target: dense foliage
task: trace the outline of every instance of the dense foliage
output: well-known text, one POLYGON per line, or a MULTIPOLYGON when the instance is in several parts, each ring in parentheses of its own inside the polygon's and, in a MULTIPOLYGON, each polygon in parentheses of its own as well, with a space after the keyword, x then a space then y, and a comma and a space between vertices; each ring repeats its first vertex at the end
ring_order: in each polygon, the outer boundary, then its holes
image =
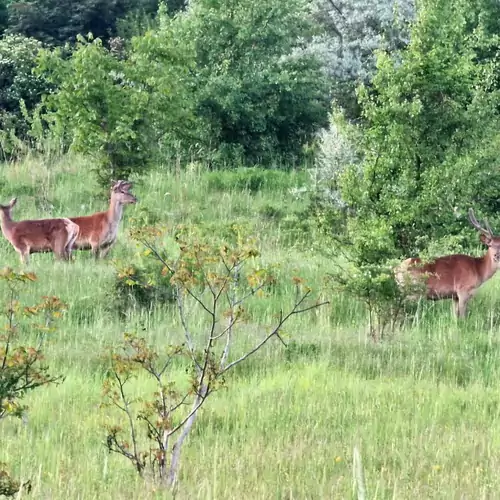
POLYGON ((44 99, 42 117, 49 125, 50 133, 75 149, 96 157, 99 175, 106 184, 110 178, 127 176, 134 172, 143 172, 146 165, 178 155, 190 158, 197 155, 217 164, 230 162, 272 165, 276 158, 298 160, 304 153, 303 148, 312 141, 318 128, 326 125, 329 96, 328 83, 319 61, 313 55, 295 52, 299 41, 312 34, 314 27, 303 0, 282 3, 264 2, 249 5, 227 0, 212 2, 198 0, 182 15, 170 17, 164 7, 160 10, 154 27, 133 38, 128 46, 106 48, 99 39, 87 41, 81 36, 69 56, 64 49, 44 50, 36 72, 52 83, 57 90, 44 99))
POLYGON ((102 45, 100 39, 88 41, 80 37, 71 56, 67 58, 62 50, 44 51, 40 57, 38 71, 56 86, 58 90, 44 99, 44 120, 49 124, 51 134, 61 138, 74 149, 96 157, 97 173, 106 186, 112 178, 126 178, 135 171, 141 174, 151 161, 157 158, 157 152, 168 136, 182 137, 183 132, 189 127, 190 107, 185 79, 190 67, 190 49, 177 35, 177 24, 167 16, 160 16, 158 29, 135 39, 127 57, 117 57, 102 45))
POLYGON ((42 47, 41 43, 35 39, 17 35, 9 35, 0 39, 0 156, 11 153, 13 147, 12 140, 13 136, 25 138, 28 130, 28 125, 23 116, 21 101, 22 100, 26 110, 31 111, 39 101, 43 93, 49 90, 48 82, 41 76, 34 75, 32 71, 36 64, 36 59, 42 47))
POLYGON ((307 2, 303 0, 244 2, 232 0, 198 0, 191 3, 186 37, 196 40, 196 64, 194 85, 196 114, 200 119, 200 126, 204 133, 203 141, 223 154, 223 160, 242 159, 247 162, 269 164, 278 156, 293 160, 301 157, 301 148, 310 141, 318 128, 326 125, 329 96, 327 80, 316 57, 298 50, 316 32, 307 2))
MULTIPOLYGON (((428 2, 413 29, 411 44, 396 57, 379 52, 377 63, 378 70, 371 88, 363 86, 359 89, 359 99, 365 121, 360 146, 363 158, 361 165, 347 170, 341 189, 344 201, 355 211, 353 231, 359 231, 358 225, 365 227, 378 227, 386 247, 393 246, 390 256, 421 252, 433 241, 458 234, 466 223, 466 207, 473 205, 480 213, 496 213, 499 207, 496 186, 500 180, 500 171, 490 166, 495 164, 499 145, 499 121, 496 48, 500 39, 481 16, 483 1, 469 2, 428 2)), ((500 6, 496 6, 495 17, 500 15, 500 6)))

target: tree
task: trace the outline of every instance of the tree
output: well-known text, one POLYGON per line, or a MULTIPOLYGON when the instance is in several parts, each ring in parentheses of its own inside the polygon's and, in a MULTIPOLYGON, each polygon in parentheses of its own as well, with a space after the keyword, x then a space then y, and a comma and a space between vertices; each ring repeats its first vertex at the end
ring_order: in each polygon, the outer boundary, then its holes
POLYGON ((303 146, 312 140, 317 129, 326 125, 329 99, 328 83, 318 59, 312 54, 306 54, 298 50, 313 35, 315 27, 306 0, 266 0, 242 2, 235 0, 192 0, 187 11, 183 37, 185 41, 194 39, 196 47, 196 64, 193 84, 196 102, 196 113, 200 120, 199 128, 206 150, 219 151, 221 160, 239 159, 249 163, 272 164, 277 155, 293 160, 300 158, 303 146))
MULTIPOLYGON (((7 307, 2 313, 6 320, 6 324, 0 337, 0 421, 8 417, 24 418, 27 407, 21 404, 21 400, 30 392, 40 387, 62 381, 61 376, 51 376, 45 363, 42 348, 47 335, 53 331, 55 321, 60 317, 67 306, 56 297, 44 297, 42 302, 34 306, 23 307, 18 300, 20 287, 36 280, 36 276, 32 273, 16 272, 9 268, 5 268, 0 273, 0 282, 6 285, 8 296, 7 307), (39 331, 38 342, 35 347, 24 346, 19 339, 20 332, 27 329, 39 331), (36 322, 31 323, 25 318, 36 318, 36 322)), ((21 487, 20 482, 13 479, 7 472, 4 465, 0 463, 0 495, 11 496, 15 495, 21 487)), ((29 490, 29 484, 25 485, 29 490)))
POLYGON ((248 311, 256 301, 265 300, 265 291, 274 280, 266 270, 255 265, 258 255, 254 242, 235 235, 235 241, 219 245, 206 241, 189 238, 187 229, 176 231, 175 239, 179 256, 174 259, 168 258, 165 247, 156 241, 160 234, 152 227, 135 232, 135 237, 146 246, 146 252, 160 264, 161 272, 154 276, 155 281, 163 281, 174 287, 178 314, 184 333, 184 342, 158 352, 151 348, 144 340, 133 335, 126 335, 123 344, 117 349, 112 349, 110 370, 105 385, 106 405, 119 409, 125 425, 110 424, 107 429, 107 449, 128 458, 141 477, 152 477, 168 488, 174 486, 177 480, 182 446, 193 426, 200 410, 212 393, 223 386, 230 371, 248 359, 273 339, 284 341, 281 335, 283 326, 290 318, 321 306, 321 301, 308 302, 312 293, 299 277, 291 277, 298 291, 287 312, 280 310, 274 323, 253 346, 237 354, 233 352, 239 328, 249 315, 248 311), (147 374, 154 384, 155 391, 149 399, 144 393, 139 401, 132 397, 130 382, 140 372, 147 374), (174 366, 185 366, 186 377, 182 380, 177 379, 174 366), (200 314, 204 318, 200 321, 190 319, 200 314), (206 325, 200 330, 196 325, 206 325), (141 426, 146 432, 141 434, 141 426))
POLYGON ((377 71, 370 85, 361 85, 357 93, 363 120, 357 125, 350 125, 338 120, 338 129, 345 135, 347 147, 354 147, 355 155, 340 157, 347 159, 335 181, 336 197, 329 210, 344 217, 343 230, 331 235, 330 245, 334 252, 342 254, 348 264, 334 273, 336 282, 359 298, 388 305, 385 310, 401 297, 393 282, 392 270, 398 259, 411 256, 432 257, 456 252, 477 243, 477 237, 467 221, 467 209, 472 206, 481 216, 497 214, 500 209, 496 186, 500 181, 498 162, 500 142, 500 119, 497 54, 499 37, 491 20, 500 17, 500 5, 485 0, 448 2, 426 0, 421 2, 416 23, 412 27, 410 45, 395 54, 380 51, 377 55, 377 71))
POLYGON ((41 117, 48 123, 50 135, 63 139, 73 149, 93 156, 96 160, 96 171, 101 182, 107 188, 112 178, 128 178, 131 173, 143 173, 155 158, 166 137, 177 137, 190 128, 191 108, 186 81, 191 59, 190 45, 178 39, 176 29, 177 24, 162 11, 159 15, 159 27, 133 39, 130 51, 122 57, 117 56, 104 47, 100 39, 92 40, 79 37, 74 50, 68 59, 60 49, 42 51, 36 71, 55 85, 57 91, 45 97, 41 117))
POLYGON ((333 94, 335 100, 343 109, 349 119, 358 118, 360 110, 356 100, 355 89, 360 82, 369 83, 375 72, 375 50, 384 50, 390 53, 400 50, 409 43, 409 25, 415 15, 415 0, 315 0, 313 3, 315 16, 321 25, 325 27, 325 33, 315 38, 308 49, 322 57, 328 72, 333 82, 333 94))
POLYGON ((396 57, 380 52, 372 88, 362 86, 359 90, 359 98, 366 126, 362 126, 362 166, 349 169, 343 179, 342 194, 346 203, 357 212, 355 217, 366 224, 375 219, 386 226, 387 235, 393 243, 394 256, 417 253, 427 248, 431 241, 459 234, 467 224, 466 209, 471 203, 481 212, 497 213, 499 207, 494 187, 500 179, 500 171, 494 167, 498 155, 499 133, 498 89, 492 83, 497 79, 498 61, 494 58, 478 61, 478 50, 485 54, 485 47, 498 46, 498 34, 488 34, 484 20, 481 16, 482 0, 475 3, 457 1, 452 6, 447 2, 423 2, 409 47, 396 57))

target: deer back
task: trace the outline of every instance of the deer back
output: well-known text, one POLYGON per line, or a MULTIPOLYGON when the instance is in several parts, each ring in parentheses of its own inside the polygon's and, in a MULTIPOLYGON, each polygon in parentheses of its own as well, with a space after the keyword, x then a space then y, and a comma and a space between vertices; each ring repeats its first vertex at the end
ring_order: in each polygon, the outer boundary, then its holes
POLYGON ((107 212, 99 212, 94 214, 85 216, 75 217, 71 217, 70 220, 79 226, 80 231, 75 243, 76 248, 90 248, 90 243, 93 241, 101 241, 103 235, 107 232, 109 225, 107 212))

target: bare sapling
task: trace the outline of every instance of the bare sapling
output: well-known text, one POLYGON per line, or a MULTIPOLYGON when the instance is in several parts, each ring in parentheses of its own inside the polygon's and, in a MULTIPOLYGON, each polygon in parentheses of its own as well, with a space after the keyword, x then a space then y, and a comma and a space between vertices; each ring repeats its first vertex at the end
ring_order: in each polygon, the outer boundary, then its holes
POLYGON ((28 264, 30 254, 35 253, 53 252, 60 260, 70 260, 72 250, 79 233, 79 229, 78 225, 66 218, 13 221, 11 212, 17 201, 17 198, 13 198, 7 205, 0 205, 0 223, 2 232, 5 237, 19 254, 22 263, 28 264))
POLYGON ((127 204, 136 204, 137 198, 129 191, 133 183, 122 180, 113 183, 111 190, 110 202, 108 210, 90 215, 69 218, 80 227, 80 231, 75 243, 74 248, 78 250, 90 250, 96 259, 104 258, 116 242, 119 227, 123 214, 123 207, 127 204))
POLYGON ((291 294, 288 309, 277 311, 273 324, 261 328, 266 330, 251 347, 243 348, 238 339, 242 334, 242 324, 250 319, 249 309, 261 300, 270 300, 267 293, 271 284, 278 284, 267 270, 258 267, 258 254, 252 241, 218 246, 198 241, 189 241, 176 234, 179 256, 174 259, 168 258, 162 245, 152 242, 143 230, 136 236, 146 247, 146 252, 160 264, 159 279, 166 280, 175 288, 179 321, 183 331, 183 341, 159 353, 142 339, 128 333, 121 348, 112 350, 110 371, 104 387, 106 406, 117 408, 123 416, 124 425, 109 425, 107 429, 107 449, 128 458, 141 477, 154 480, 170 489, 177 483, 182 447, 194 424, 201 409, 211 394, 225 385, 229 371, 246 361, 274 339, 286 346, 282 334, 283 326, 294 317, 306 313, 327 303, 316 300, 311 301, 312 292, 299 277, 289 277, 297 292, 291 294), (141 371, 154 381, 155 391, 149 400, 141 390, 141 400, 134 399, 132 381, 141 371), (184 380, 179 380, 179 374, 184 374, 184 380))
POLYGON ((469 209, 469 221, 480 234, 480 241, 488 247, 487 252, 481 257, 458 254, 443 256, 428 262, 424 262, 419 258, 410 258, 405 260, 395 270, 395 277, 399 286, 403 288, 421 285, 422 294, 410 294, 409 298, 414 299, 421 295, 430 300, 452 299, 456 316, 462 317, 466 316, 467 304, 482 284, 489 280, 495 273, 500 265, 500 237, 495 236, 487 221, 484 228, 478 222, 474 214, 473 209, 469 209))

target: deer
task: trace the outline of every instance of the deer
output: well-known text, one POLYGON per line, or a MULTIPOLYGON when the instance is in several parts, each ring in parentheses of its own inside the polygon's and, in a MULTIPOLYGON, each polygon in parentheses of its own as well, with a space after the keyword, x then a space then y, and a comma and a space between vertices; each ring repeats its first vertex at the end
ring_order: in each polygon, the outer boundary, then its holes
POLYGON ((119 180, 112 183, 110 202, 108 210, 84 216, 74 217, 70 217, 70 220, 78 225, 80 229, 78 237, 73 247, 78 250, 91 250, 92 253, 96 260, 105 257, 116 241, 117 237, 119 224, 122 218, 124 205, 129 204, 136 204, 137 198, 128 190, 132 187, 132 183, 124 180, 119 180))
MULTIPOLYGON (((489 248, 482 257, 477 257, 461 254, 446 255, 425 263, 419 258, 409 258, 402 262, 395 270, 395 278, 400 288, 409 282, 413 284, 421 283, 424 287, 424 294, 428 300, 453 299, 456 317, 465 317, 468 302, 482 285, 492 277, 500 266, 500 237, 494 235, 492 230, 486 220, 483 228, 478 222, 471 207, 468 213, 469 220, 472 225, 480 234, 480 241, 489 248)), ((408 297, 415 300, 415 295, 408 297)))
POLYGON ((51 251, 61 260, 70 260, 73 247, 79 233, 79 226, 67 218, 44 219, 34 220, 13 221, 11 214, 12 208, 17 204, 17 198, 12 198, 10 202, 6 205, 0 205, 0 224, 3 235, 20 255, 21 263, 25 265, 29 265, 29 256, 33 253, 42 253, 51 251))

